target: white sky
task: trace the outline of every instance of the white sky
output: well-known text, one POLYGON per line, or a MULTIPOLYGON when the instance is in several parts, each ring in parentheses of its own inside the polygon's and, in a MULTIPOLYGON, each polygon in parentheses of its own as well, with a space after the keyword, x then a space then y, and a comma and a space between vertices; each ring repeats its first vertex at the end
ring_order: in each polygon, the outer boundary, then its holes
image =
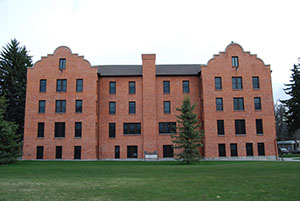
POLYGON ((141 53, 156 53, 157 64, 206 64, 213 55, 225 50, 226 46, 232 41, 240 44, 245 50, 257 55, 267 64, 271 64, 274 100, 287 98, 282 89, 284 83, 289 83, 290 70, 300 55, 300 29, 299 25, 300 19, 300 0, 294 0, 279 1, 275 0, 253 0, 249 1, 235 0, 212 0, 208 1, 172 0, 105 0, 101 1, 65 0, 0 0, 0 49, 14 37, 29 50, 34 62, 54 51, 56 47, 63 45, 70 47, 73 52, 82 55, 94 65, 109 64, 141 64, 141 53))

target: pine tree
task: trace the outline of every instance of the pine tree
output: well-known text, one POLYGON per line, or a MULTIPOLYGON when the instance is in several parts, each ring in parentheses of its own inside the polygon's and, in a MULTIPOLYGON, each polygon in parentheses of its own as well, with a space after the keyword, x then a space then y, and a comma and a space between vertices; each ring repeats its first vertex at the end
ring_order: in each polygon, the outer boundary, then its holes
POLYGON ((0 165, 3 164, 16 162, 18 157, 19 157, 23 154, 22 153, 21 149, 22 143, 17 141, 20 137, 21 136, 17 135, 17 130, 18 126, 13 122, 9 122, 5 120, 4 121, 4 116, 6 108, 7 107, 5 98, 2 95, 0 98, 0 165))
POLYGON ((31 56, 29 56, 25 46, 21 47, 16 39, 14 39, 4 47, 0 53, 0 96, 4 96, 7 101, 7 107, 4 119, 11 122, 15 122, 18 126, 18 133, 23 135, 24 127, 25 102, 26 96, 26 79, 27 67, 31 67, 32 63, 31 56))
POLYGON ((195 115, 193 111, 196 106, 195 104, 191 106, 189 97, 185 95, 182 107, 175 110, 182 112, 180 115, 176 115, 178 124, 177 131, 177 135, 172 136, 174 145, 175 143, 174 149, 180 150, 180 153, 175 153, 176 159, 180 160, 184 163, 188 164, 192 162, 196 162, 201 159, 200 148, 203 146, 202 141, 204 134, 203 130, 201 130, 201 124, 200 124, 196 114, 195 115))
POLYGON ((299 62, 296 66, 295 64, 292 70, 291 68, 292 73, 290 83, 285 85, 287 88, 284 89, 286 94, 287 94, 291 97, 290 99, 281 101, 284 105, 286 108, 285 116, 287 121, 289 134, 292 134, 294 139, 296 140, 296 132, 300 127, 300 123, 299 125, 300 119, 300 65, 299 62))

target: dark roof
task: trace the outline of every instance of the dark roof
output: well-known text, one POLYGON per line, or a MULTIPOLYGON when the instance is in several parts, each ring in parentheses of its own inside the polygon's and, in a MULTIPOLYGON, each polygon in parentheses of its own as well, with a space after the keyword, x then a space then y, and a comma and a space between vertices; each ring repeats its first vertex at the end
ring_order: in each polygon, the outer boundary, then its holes
MULTIPOLYGON (((100 65, 102 66, 97 66, 98 68, 98 73, 102 76, 142 76, 142 65, 100 65)), ((200 73, 201 69, 201 65, 199 64, 170 64, 166 65, 156 65, 156 75, 197 75, 200 73)))

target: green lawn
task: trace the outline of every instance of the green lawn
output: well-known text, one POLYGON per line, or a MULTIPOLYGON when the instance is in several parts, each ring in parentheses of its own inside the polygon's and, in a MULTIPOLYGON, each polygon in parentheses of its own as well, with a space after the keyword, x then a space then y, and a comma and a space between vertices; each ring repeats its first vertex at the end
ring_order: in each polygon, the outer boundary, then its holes
POLYGON ((286 154, 282 155, 284 159, 285 158, 289 158, 300 157, 300 154, 294 154, 288 153, 290 154, 286 154))
POLYGON ((300 200, 300 162, 213 162, 207 161, 191 165, 180 165, 176 162, 128 162, 100 161, 88 162, 66 161, 22 161, 12 165, 0 166, 0 200, 120 200, 231 200, 273 200, 300 200))

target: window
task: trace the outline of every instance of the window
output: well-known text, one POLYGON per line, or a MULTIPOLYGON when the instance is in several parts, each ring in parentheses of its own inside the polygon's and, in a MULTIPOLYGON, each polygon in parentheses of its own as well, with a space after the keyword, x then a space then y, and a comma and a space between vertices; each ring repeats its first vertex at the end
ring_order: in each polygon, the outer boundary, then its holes
POLYGON ((242 135, 246 134, 246 129, 245 120, 235 120, 235 134, 237 135, 241 135, 242 133, 242 135))
POLYGON ((135 114, 136 112, 136 106, 135 102, 131 101, 133 102, 129 102, 129 114, 135 114))
POLYGON ((44 100, 40 100, 39 103, 39 107, 38 112, 41 113, 45 113, 45 107, 46 101, 44 100))
POLYGON ((257 144, 258 150, 258 155, 261 156, 265 156, 265 152, 264 143, 259 143, 257 144))
POLYGON ((38 122, 38 130, 37 137, 44 137, 44 122, 38 122))
POLYGON ((242 98, 233 98, 234 108, 235 111, 240 110, 244 110, 244 99, 242 98))
POLYGON ((166 114, 170 114, 171 112, 171 108, 170 101, 164 101, 164 113, 166 114))
POLYGON ((138 158, 138 147, 136 146, 127 146, 127 158, 138 158))
POLYGON ((83 90, 83 79, 77 79, 76 82, 76 92, 82 92, 83 90))
POLYGON ((77 113, 82 113, 82 100, 76 100, 75 111, 77 113))
POLYGON ((232 56, 232 67, 238 67, 239 66, 238 61, 238 57, 236 56, 232 56))
POLYGON ((243 89, 242 78, 243 77, 232 77, 232 87, 234 90, 238 90, 243 89))
POLYGON ((65 137, 65 122, 55 122, 55 137, 65 137))
POLYGON ((260 88, 259 81, 259 77, 252 77, 253 90, 254 89, 259 89, 260 88))
POLYGON ((261 110, 261 101, 260 97, 256 97, 255 96, 254 101, 255 110, 261 110))
POLYGON ((109 102, 109 114, 116 114, 116 102, 109 102))
POLYGON ((46 90, 47 80, 45 79, 41 79, 40 82, 40 92, 46 92, 46 90))
POLYGON ((62 146, 56 146, 56 159, 62 159, 62 146))
POLYGON ((163 145, 163 157, 166 158, 173 158, 173 145, 163 145))
POLYGON ((224 120, 217 120, 217 127, 218 135, 224 136, 225 132, 224 131, 224 120))
POLYGON ((75 138, 81 138, 82 136, 82 122, 75 122, 75 138))
POLYGON ((215 77, 215 89, 217 90, 221 90, 222 88, 222 81, 221 77, 215 77))
POLYGON ((66 59, 65 58, 61 58, 59 61, 59 69, 62 70, 66 68, 66 59))
POLYGON ((129 94, 135 94, 135 81, 130 81, 129 84, 129 94))
POLYGON ((116 128, 116 127, 115 123, 109 123, 109 137, 111 138, 115 138, 116 128))
POLYGON ((109 94, 116 94, 116 82, 109 82, 109 94))
POLYGON ((36 157, 36 159, 43 159, 43 157, 44 147, 42 146, 37 146, 36 157))
POLYGON ((163 81, 163 93, 165 94, 169 94, 170 92, 170 81, 163 81))
POLYGON ((56 91, 59 92, 66 92, 67 90, 67 80, 65 79, 57 79, 57 84, 56 91))
POLYGON ((56 113, 65 113, 66 111, 66 100, 56 100, 56 113))
POLYGON ((238 156, 237 144, 235 143, 231 143, 233 144, 230 144, 231 153, 231 157, 238 156))
POLYGON ((183 86, 183 93, 189 93, 189 81, 184 81, 182 82, 183 86))
POLYGON ((159 123, 159 133, 161 134, 165 134, 176 133, 176 122, 164 122, 162 123, 163 122, 159 123))
POLYGON ((246 155, 249 156, 253 156, 253 144, 251 143, 246 143, 246 155))
POLYGON ((262 119, 256 119, 256 132, 258 135, 262 135, 263 133, 263 123, 262 119))
POLYGON ((75 146, 74 149, 74 159, 81 159, 81 146, 75 146))
POLYGON ((216 98, 216 110, 219 111, 223 111, 223 99, 221 98, 216 98))
POLYGON ((124 123, 123 126, 123 134, 135 134, 140 135, 141 133, 141 124, 139 123, 124 123))
POLYGON ((115 146, 115 159, 119 159, 120 157, 120 146, 115 146))
POLYGON ((219 153, 219 157, 226 157, 226 151, 225 144, 218 144, 219 153))

